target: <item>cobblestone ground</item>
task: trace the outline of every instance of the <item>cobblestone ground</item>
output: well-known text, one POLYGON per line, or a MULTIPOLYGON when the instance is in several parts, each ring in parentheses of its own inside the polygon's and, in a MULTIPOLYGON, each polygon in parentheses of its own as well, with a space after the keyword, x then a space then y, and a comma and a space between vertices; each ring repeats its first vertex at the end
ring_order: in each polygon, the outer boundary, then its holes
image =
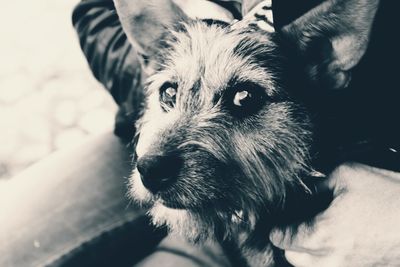
POLYGON ((77 145, 90 136, 113 128, 116 107, 109 95, 92 76, 79 47, 77 38, 71 23, 71 13, 73 8, 78 1, 66 0, 61 1, 47 0, 15 1, 0 0, 1 5, 0 18, 1 47, 0 52, 1 63, 0 70, 0 181, 11 177, 23 169, 35 162, 42 159, 54 151, 77 145))

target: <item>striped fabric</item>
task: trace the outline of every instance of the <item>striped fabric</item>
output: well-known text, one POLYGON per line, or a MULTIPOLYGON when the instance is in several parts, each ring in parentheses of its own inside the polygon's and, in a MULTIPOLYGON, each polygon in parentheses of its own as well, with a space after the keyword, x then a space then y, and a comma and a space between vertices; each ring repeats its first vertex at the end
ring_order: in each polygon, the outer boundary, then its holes
POLYGON ((250 25, 254 25, 265 31, 270 32, 274 32, 275 30, 273 22, 272 0, 266 0, 259 3, 253 8, 244 16, 242 20, 235 22, 232 26, 236 28, 245 27, 250 25))
POLYGON ((272 0, 265 0, 260 3, 256 6, 247 14, 245 16, 243 19, 248 19, 252 22, 249 23, 252 24, 256 25, 260 28, 268 32, 274 32, 275 30, 273 24, 273 23, 272 0))

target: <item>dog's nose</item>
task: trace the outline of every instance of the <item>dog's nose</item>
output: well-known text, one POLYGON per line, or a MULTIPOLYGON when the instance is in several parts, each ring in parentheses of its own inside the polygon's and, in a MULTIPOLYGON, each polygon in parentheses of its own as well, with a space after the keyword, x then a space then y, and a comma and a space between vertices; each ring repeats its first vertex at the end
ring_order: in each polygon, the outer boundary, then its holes
POLYGON ((153 193, 158 192, 166 188, 172 184, 176 179, 182 164, 182 160, 178 156, 174 155, 144 155, 138 159, 137 164, 137 168, 141 176, 142 181, 144 186, 153 193))

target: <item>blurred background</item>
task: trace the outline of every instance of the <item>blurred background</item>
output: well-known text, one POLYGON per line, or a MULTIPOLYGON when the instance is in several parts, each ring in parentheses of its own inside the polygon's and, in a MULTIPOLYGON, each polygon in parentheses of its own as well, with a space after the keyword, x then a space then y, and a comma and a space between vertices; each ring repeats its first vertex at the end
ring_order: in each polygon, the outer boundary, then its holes
POLYGON ((113 129, 116 107, 111 97, 93 77, 81 52, 76 34, 71 24, 71 13, 78 0, 66 0, 58 1, 50 0, 12 1, 0 0, 1 5, 0 14, 0 32, 1 36, 0 65, 0 184, 34 163, 44 158, 55 151, 75 146, 91 136, 113 129))

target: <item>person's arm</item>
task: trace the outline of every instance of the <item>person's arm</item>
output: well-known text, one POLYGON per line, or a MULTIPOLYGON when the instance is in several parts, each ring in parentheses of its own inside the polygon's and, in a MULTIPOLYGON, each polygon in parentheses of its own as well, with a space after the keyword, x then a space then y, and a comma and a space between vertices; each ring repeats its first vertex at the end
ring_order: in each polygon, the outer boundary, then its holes
POLYGON ((83 0, 74 9, 72 18, 73 24, 78 34, 81 47, 83 52, 96 79, 101 82, 104 86, 111 94, 120 108, 117 118, 116 125, 116 134, 129 139, 133 135, 134 129, 134 122, 137 118, 144 100, 144 94, 142 86, 142 71, 136 53, 126 38, 119 20, 112 0, 83 0))

